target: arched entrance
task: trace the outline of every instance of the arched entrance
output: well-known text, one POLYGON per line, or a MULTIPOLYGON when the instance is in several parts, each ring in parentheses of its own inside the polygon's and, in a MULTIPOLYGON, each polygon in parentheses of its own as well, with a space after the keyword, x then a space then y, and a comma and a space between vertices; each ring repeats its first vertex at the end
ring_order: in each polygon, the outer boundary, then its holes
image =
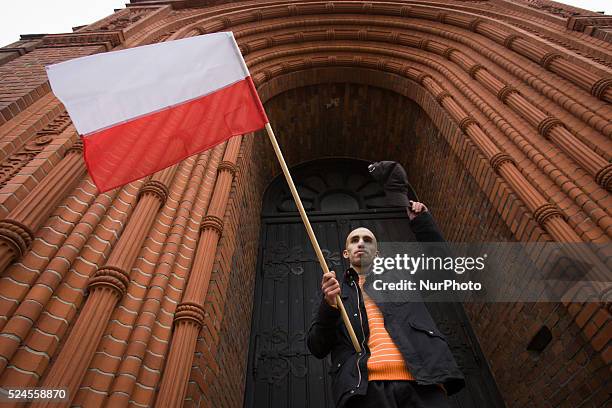
MULTIPOLYGON (((273 180, 264 196, 259 257, 257 271, 245 397, 245 407, 333 407, 329 391, 330 383, 328 359, 319 360, 310 354, 304 342, 314 307, 318 303, 321 271, 284 179, 280 176, 273 180)), ((368 161, 346 158, 327 158, 304 163, 293 169, 292 173, 317 237, 330 266, 338 272, 347 267, 341 256, 345 238, 349 231, 359 226, 365 226, 371 229, 380 241, 414 240, 403 209, 381 209, 382 190, 369 176, 366 169, 368 161)), ((457 396, 452 397, 453 407, 500 407, 504 406, 480 348, 461 305, 440 303, 431 305, 430 310, 439 327, 449 340, 450 347, 466 377, 467 387, 457 396)))

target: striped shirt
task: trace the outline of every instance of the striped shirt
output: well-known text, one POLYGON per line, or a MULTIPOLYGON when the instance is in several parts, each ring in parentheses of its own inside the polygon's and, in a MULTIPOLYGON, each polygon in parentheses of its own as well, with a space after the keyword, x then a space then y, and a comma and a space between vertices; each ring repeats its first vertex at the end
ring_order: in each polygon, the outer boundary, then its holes
MULTIPOLYGON (((368 345, 371 355, 367 363, 368 377, 368 381, 381 380, 414 380, 400 352, 385 328, 383 316, 379 309, 373 300, 362 290, 363 297, 367 315, 370 334, 368 345)), ((365 277, 359 274, 359 283, 362 288, 365 281, 365 277)))

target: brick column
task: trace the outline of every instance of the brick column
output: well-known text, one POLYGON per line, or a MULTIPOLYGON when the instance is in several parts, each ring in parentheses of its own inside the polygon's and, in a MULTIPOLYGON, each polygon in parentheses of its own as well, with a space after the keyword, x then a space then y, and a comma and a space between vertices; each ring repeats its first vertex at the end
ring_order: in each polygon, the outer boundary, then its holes
MULTIPOLYGON (((489 161, 491 166, 510 186, 526 205, 539 225, 558 242, 565 243, 578 243, 583 242, 574 229, 568 224, 560 210, 546 199, 524 176, 517 167, 512 157, 499 149, 478 124, 475 119, 468 115, 449 93, 443 90, 431 76, 421 72, 415 79, 422 84, 457 122, 462 131, 470 137, 489 161)), ((608 275, 607 268, 595 254, 576 250, 571 245, 565 248, 572 257, 585 262, 593 267, 591 276, 604 281, 608 275)), ((600 297, 604 294, 605 287, 595 283, 593 296, 600 297)))
POLYGON ((514 161, 509 155, 503 152, 496 146, 473 118, 465 112, 461 106, 428 75, 423 73, 415 79, 423 85, 458 123, 461 130, 469 136, 489 161, 492 167, 511 187, 533 213, 537 222, 559 242, 583 242, 580 238, 564 219, 561 212, 552 204, 521 174, 514 161))
MULTIPOLYGON (((179 240, 175 241, 168 239, 162 256, 158 262, 138 316, 119 367, 116 372, 109 394, 106 405, 113 408, 128 407, 133 392, 140 372, 146 356, 146 352, 151 346, 152 328, 159 315, 160 311, 168 300, 163 298, 169 294, 165 291, 172 280, 172 276, 176 271, 175 263, 185 248, 192 245, 185 245, 185 240, 179 240)), ((188 226, 193 221, 196 226, 200 224, 211 198, 217 174, 217 169, 225 148, 224 142, 209 152, 203 153, 202 157, 208 157, 199 176, 192 177, 186 194, 182 199, 177 215, 182 213, 184 221, 179 221, 174 224, 170 235, 189 236, 188 226)), ((169 310, 167 303, 165 309, 173 313, 174 309, 169 310)), ((163 353, 157 350, 158 354, 165 355, 166 347, 163 353)), ((199 233, 191 238, 197 238, 199 233)))
POLYGON ((185 396, 198 334, 204 323, 205 315, 204 306, 218 244, 223 228, 223 220, 233 179, 236 169, 236 164, 241 138, 236 136, 229 141, 223 160, 218 167, 219 173, 207 215, 203 220, 200 229, 200 237, 194 261, 187 285, 181 302, 177 307, 174 319, 175 326, 168 356, 155 406, 159 408, 182 407, 185 396))
POLYGON ((34 403, 32 407, 46 407, 69 406, 87 369, 110 317, 119 299, 125 294, 129 281, 129 272, 134 262, 159 209, 164 203, 168 194, 167 186, 173 178, 177 166, 175 165, 155 174, 152 179, 144 185, 139 194, 139 201, 129 222, 105 265, 98 269, 89 283, 90 294, 65 344, 40 387, 47 388, 66 388, 69 399, 61 403, 41 401, 34 403))
MULTIPOLYGON (((456 49, 435 41, 421 40, 421 48, 434 52, 458 64, 468 72, 470 76, 483 85, 500 100, 524 118, 537 130, 540 135, 553 143, 566 153, 586 170, 593 175, 596 182, 608 191, 612 191, 612 165, 592 150, 584 143, 570 132, 559 119, 548 115, 538 107, 526 99, 514 88, 494 76, 482 65, 476 63, 456 49)), ((546 53, 542 58, 541 64, 545 67, 562 55, 554 53, 546 53)))
POLYGON ((74 186, 83 175, 86 169, 82 156, 82 143, 79 139, 67 152, 66 155, 32 191, 27 197, 23 200, 8 214, 6 218, 0 221, 0 272, 4 271, 13 261, 22 257, 30 248, 34 233, 49 216, 59 202, 74 186))
POLYGON ((597 98, 612 104, 612 77, 603 78, 568 60, 562 55, 555 52, 549 52, 538 43, 515 33, 509 32, 497 24, 487 21, 481 21, 477 18, 470 25, 474 24, 474 32, 481 34, 503 45, 507 48, 539 64, 544 68, 572 82, 590 93, 597 98))

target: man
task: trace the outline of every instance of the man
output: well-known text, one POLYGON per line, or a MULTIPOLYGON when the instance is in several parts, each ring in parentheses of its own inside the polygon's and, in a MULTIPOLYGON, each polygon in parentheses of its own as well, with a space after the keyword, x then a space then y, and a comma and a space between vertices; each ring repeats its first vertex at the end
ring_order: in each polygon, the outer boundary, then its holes
MULTIPOLYGON (((373 233, 365 228, 357 228, 348 235, 343 253, 344 258, 348 259, 350 266, 339 282, 333 271, 324 275, 322 281, 323 297, 319 307, 315 312, 308 334, 307 343, 312 354, 321 359, 331 352, 332 393, 337 407, 374 407, 381 408, 394 407, 435 408, 448 407, 447 396, 458 392, 465 384, 464 377, 459 370, 443 335, 437 328, 424 303, 376 303, 368 294, 372 290, 372 280, 368 278, 374 257, 378 255, 377 242, 373 233), (336 305, 336 297, 339 293, 362 349, 359 354, 355 351, 336 305)), ((426 207, 422 203, 410 201, 406 208, 411 227, 418 241, 431 242, 443 239, 426 207)))

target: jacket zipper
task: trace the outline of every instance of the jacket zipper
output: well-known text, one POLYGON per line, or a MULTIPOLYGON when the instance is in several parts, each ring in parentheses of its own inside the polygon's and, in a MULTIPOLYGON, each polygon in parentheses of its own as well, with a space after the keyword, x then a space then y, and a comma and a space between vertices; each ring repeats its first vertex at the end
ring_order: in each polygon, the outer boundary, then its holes
POLYGON ((360 307, 360 300, 359 291, 357 287, 357 284, 353 281, 355 288, 357 296, 357 306, 362 334, 362 338, 361 347, 362 351, 360 355, 357 360, 358 378, 358 383, 356 387, 357 390, 360 386, 362 377, 361 371, 359 365, 360 360, 363 356, 365 353, 365 348, 364 344, 365 338, 365 333, 364 333, 362 317, 360 307))

